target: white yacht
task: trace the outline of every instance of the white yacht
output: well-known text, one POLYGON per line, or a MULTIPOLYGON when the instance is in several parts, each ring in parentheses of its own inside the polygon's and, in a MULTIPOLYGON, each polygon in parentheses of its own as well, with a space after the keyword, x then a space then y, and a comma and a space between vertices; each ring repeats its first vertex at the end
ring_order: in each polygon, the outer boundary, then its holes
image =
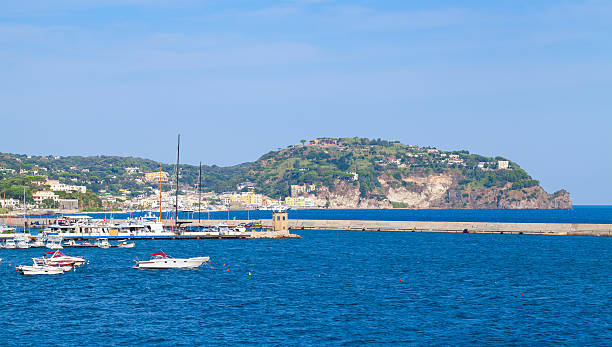
POLYGON ((30 245, 31 248, 44 248, 45 246, 45 244, 42 237, 35 237, 30 245))
POLYGON ((147 261, 136 261, 134 268, 141 269, 192 269, 196 268, 200 266, 204 263, 209 261, 211 259, 207 257, 179 258, 173 258, 162 251, 157 253, 151 253, 151 259, 147 261))
POLYGON ((164 230, 162 222, 150 212, 146 216, 135 218, 128 218, 125 222, 113 223, 107 220, 95 219, 89 216, 66 216, 55 220, 55 222, 42 232, 46 235, 50 235, 55 234, 68 237, 80 237, 84 236, 91 237, 107 237, 156 236, 169 236, 173 233, 164 230))
POLYGON ((162 222, 155 216, 149 211, 148 215, 136 218, 128 218, 125 222, 114 225, 118 230, 117 236, 145 236, 153 234, 158 235, 171 234, 171 233, 164 231, 162 222))
POLYGON ((17 249, 16 244, 14 239, 7 239, 5 242, 4 247, 2 248, 9 249, 17 249))
POLYGON ((62 241, 62 237, 57 235, 52 235, 47 238, 47 242, 45 243, 45 247, 51 249, 63 249, 63 247, 61 243, 62 241))
POLYGON ((29 266, 21 265, 16 268, 21 274, 26 275, 39 275, 44 274, 48 275, 59 274, 63 274, 65 270, 61 267, 52 266, 45 264, 45 262, 38 258, 33 258, 33 265, 29 266))
POLYGON ((111 246, 108 240, 109 239, 103 238, 101 239, 99 239, 97 243, 97 247, 101 248, 106 249, 110 248, 111 246))
POLYGON ((30 248, 30 244, 29 243, 30 239, 28 235, 16 235, 15 238, 16 244, 16 248, 21 249, 26 249, 30 248))

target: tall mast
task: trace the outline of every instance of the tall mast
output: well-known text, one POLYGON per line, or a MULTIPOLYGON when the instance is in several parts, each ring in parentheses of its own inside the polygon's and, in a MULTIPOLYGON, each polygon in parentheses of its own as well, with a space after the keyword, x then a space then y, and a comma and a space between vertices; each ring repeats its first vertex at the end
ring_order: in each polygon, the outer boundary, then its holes
POLYGON ((200 225, 201 219, 201 184, 202 166, 200 161, 199 170, 199 174, 198 193, 199 202, 198 205, 198 221, 200 225))
POLYGON ((26 188, 24 185, 24 194, 23 198, 24 204, 24 233, 27 229, 27 212, 26 195, 26 188))
POLYGON ((176 182, 175 203, 175 225, 177 225, 178 219, 178 199, 179 179, 179 169, 180 149, 180 134, 178 135, 177 148, 177 154, 176 175, 176 182))
POLYGON ((160 213, 159 220, 161 223, 162 219, 162 167, 160 163, 159 185, 159 207, 160 213))

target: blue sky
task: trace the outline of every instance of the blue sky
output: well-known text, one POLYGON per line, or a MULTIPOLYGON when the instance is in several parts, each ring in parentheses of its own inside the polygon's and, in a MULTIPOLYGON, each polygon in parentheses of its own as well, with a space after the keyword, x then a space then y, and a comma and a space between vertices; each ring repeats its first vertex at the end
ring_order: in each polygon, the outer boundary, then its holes
POLYGON ((311 138, 355 136, 399 140, 405 143, 507 157, 519 163, 549 191, 566 188, 577 204, 612 204, 612 3, 608 1, 286 1, 76 0, 0 2, 0 116, 2 120, 0 151, 31 154, 78 155, 114 154, 145 157, 168 162, 175 160, 176 133, 182 133, 182 156, 186 162, 225 165, 254 160, 268 151, 311 138))

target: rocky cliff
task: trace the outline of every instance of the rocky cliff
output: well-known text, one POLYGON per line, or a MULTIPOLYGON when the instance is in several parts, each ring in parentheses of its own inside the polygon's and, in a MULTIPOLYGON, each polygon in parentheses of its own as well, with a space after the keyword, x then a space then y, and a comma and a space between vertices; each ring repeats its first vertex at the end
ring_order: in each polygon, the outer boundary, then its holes
POLYGON ((461 208, 470 209, 572 209, 572 204, 569 193, 565 189, 552 194, 547 194, 541 186, 535 186, 517 190, 512 188, 511 184, 499 187, 473 189, 466 193, 454 180, 451 175, 439 174, 423 177, 416 177, 406 179, 418 184, 417 188, 409 189, 402 186, 397 187, 390 184, 383 179, 379 180, 385 192, 384 197, 361 197, 359 185, 345 182, 340 182, 331 190, 324 188, 304 196, 312 199, 319 206, 327 206, 331 208, 342 208, 346 209, 369 208, 373 209, 382 208, 441 209, 461 208))

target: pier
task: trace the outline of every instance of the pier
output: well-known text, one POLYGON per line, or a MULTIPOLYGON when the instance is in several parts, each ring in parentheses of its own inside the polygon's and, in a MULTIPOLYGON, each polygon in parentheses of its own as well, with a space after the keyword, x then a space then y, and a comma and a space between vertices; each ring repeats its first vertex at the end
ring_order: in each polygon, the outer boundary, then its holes
MULTIPOLYGON (((363 220, 316 220, 288 219, 288 227, 292 230, 326 230, 408 232, 432 232, 455 233, 519 234, 542 235, 569 235, 592 236, 612 236, 612 224, 581 224, 559 223, 510 223, 488 222, 440 222, 418 221, 385 221, 363 220)), ((235 220, 203 220, 198 224, 198 220, 182 220, 182 224, 186 226, 211 226, 221 224, 225 224, 229 226, 236 226, 241 223, 249 222, 254 223, 261 223, 262 227, 268 228, 272 226, 272 220, 257 220, 253 221, 235 220)))
MULTIPOLYGON (((612 224, 584 224, 562 223, 510 223, 488 222, 441 222, 419 221, 385 221, 363 220, 318 220, 290 219, 286 222, 290 230, 327 230, 401 232, 432 232, 455 233, 521 234, 540 235, 568 235, 591 236, 612 236, 612 224)), ((231 227, 244 223, 260 224, 262 228, 269 229, 273 227, 272 219, 252 220, 200 220, 191 220, 180 220, 180 226, 185 228, 196 227, 209 227, 222 224, 231 227)), ((4 218, 3 222, 13 226, 24 227, 24 218, 4 218)), ((53 221, 49 218, 32 218, 29 223, 39 223, 31 227, 42 227, 53 221)), ((175 226, 173 220, 163 220, 164 226, 169 227, 175 226)), ((112 220, 117 223, 123 220, 112 220)))

